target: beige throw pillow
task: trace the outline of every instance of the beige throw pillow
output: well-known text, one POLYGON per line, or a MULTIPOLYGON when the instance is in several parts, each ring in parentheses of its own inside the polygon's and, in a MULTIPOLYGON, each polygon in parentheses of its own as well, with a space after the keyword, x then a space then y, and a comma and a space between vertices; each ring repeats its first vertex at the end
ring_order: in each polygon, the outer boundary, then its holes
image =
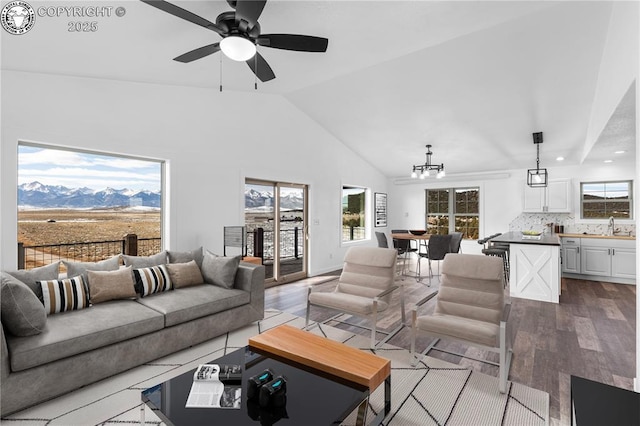
POLYGON ((105 302, 110 300, 119 299, 135 298, 136 294, 133 280, 132 267, 129 266, 115 271, 88 271, 90 295, 90 303, 95 304, 105 302))
POLYGON ((203 284, 204 280, 201 272, 195 260, 184 263, 171 263, 166 265, 170 277, 173 284, 174 288, 181 288, 196 285, 203 284))

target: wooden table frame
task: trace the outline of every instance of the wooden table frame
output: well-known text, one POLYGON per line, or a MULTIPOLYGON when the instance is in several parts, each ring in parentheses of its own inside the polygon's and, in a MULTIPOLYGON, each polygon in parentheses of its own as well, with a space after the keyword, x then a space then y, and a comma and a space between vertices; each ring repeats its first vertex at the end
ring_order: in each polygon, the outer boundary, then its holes
POLYGON ((249 339, 249 347, 257 351, 266 353, 271 357, 307 367, 317 373, 335 380, 366 391, 366 396, 358 408, 357 425, 365 425, 369 395, 384 381, 384 410, 377 415, 372 424, 378 424, 391 412, 391 364, 389 360, 343 344, 288 325, 281 325, 249 339))

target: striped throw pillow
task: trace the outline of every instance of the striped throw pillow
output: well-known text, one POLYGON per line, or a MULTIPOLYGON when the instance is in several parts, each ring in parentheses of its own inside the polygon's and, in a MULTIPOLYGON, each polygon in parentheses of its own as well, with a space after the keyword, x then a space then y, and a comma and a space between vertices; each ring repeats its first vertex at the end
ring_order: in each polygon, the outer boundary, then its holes
POLYGON ((136 292, 142 297, 152 294, 160 292, 172 290, 173 286, 168 272, 165 265, 160 265, 151 267, 136 269, 133 270, 134 275, 136 292))
POLYGON ((42 290, 44 306, 48 315, 66 311, 85 309, 89 306, 89 299, 85 284, 82 275, 79 275, 74 277, 61 280, 47 280, 39 281, 42 290))

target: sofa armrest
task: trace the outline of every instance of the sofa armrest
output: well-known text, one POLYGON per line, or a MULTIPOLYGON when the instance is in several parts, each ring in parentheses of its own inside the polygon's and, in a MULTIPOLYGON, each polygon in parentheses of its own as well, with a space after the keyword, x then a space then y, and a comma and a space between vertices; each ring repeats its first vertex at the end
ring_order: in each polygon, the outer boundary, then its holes
POLYGON ((10 370, 10 362, 7 344, 6 342, 4 330, 2 325, 0 322, 0 335, 1 343, 0 341, 1 349, 0 347, 1 352, 0 367, 0 381, 4 381, 9 376, 10 370))
POLYGON ((264 312, 264 295, 265 267, 262 265, 258 265, 246 262, 241 262, 236 273, 234 288, 250 292, 250 302, 253 307, 260 312, 264 312))

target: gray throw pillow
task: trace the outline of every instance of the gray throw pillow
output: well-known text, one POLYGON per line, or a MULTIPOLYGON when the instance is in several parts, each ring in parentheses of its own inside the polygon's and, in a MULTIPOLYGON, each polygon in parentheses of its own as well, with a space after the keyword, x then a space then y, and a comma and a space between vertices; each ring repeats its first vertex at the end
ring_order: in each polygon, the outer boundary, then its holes
POLYGON ((142 268, 146 268, 156 266, 163 265, 167 263, 167 252, 166 250, 151 256, 136 256, 124 255, 122 256, 124 261, 125 266, 131 266, 135 269, 142 268))
POLYGON ((200 269, 195 260, 183 263, 170 263, 166 265, 170 278, 174 288, 182 288, 194 285, 204 284, 204 280, 200 269))
POLYGON ((200 247, 191 251, 182 252, 169 250, 167 251, 168 255, 169 263, 187 263, 194 260, 199 267, 203 266, 202 265, 203 257, 203 247, 200 247))
POLYGON ((6 271, 11 275, 28 286, 42 302, 42 290, 39 281, 46 280, 57 280, 59 273, 59 261, 48 265, 28 270, 6 271))
POLYGON ((202 274, 205 282, 220 286, 226 288, 233 288, 234 286, 236 273, 242 256, 226 257, 216 255, 208 251, 204 255, 202 266, 202 274))
POLYGON ((2 323, 8 332, 16 336, 29 336, 38 334, 42 332, 45 326, 47 317, 44 306, 34 293, 27 285, 8 273, 2 272, 1 277, 0 306, 0 314, 2 323))
POLYGON ((95 262, 72 262, 62 261, 67 270, 67 277, 74 277, 82 274, 85 285, 90 284, 88 275, 88 271, 111 271, 119 269, 120 263, 120 255, 116 255, 106 260, 95 262))

